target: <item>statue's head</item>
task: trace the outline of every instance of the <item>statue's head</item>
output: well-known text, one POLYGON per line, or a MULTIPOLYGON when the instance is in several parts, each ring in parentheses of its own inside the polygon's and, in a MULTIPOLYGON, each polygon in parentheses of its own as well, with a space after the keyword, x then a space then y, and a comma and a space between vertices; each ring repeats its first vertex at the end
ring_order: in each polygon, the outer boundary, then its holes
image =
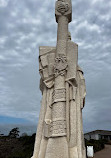
POLYGON ((72 33, 68 32, 68 40, 71 40, 71 34, 72 33))

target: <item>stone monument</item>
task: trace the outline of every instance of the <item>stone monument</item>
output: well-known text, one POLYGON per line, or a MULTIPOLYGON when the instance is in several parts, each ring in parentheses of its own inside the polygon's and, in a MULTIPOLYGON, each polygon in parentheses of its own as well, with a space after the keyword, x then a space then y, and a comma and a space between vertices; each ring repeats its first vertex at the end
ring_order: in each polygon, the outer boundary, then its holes
POLYGON ((42 96, 41 108, 38 125, 33 155, 32 158, 85 158, 86 156, 84 142, 83 128, 82 117, 82 110, 84 106, 86 93, 85 86, 85 81, 83 76, 83 72, 78 64, 78 45, 71 41, 71 36, 68 30, 68 23, 70 23, 72 18, 72 9, 71 0, 57 0, 55 10, 56 22, 58 23, 57 42, 56 47, 41 46, 39 50, 39 71, 41 76, 40 85, 40 89, 42 92, 43 98, 42 96))

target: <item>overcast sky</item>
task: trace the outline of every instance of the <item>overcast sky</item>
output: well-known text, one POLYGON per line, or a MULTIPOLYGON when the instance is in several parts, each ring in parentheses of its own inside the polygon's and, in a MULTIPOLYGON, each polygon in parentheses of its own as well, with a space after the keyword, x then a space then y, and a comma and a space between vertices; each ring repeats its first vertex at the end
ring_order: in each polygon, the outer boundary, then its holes
MULTIPOLYGON (((56 46, 57 27, 57 23, 55 21, 55 0, 0 0, 0 123, 1 131, 3 127, 5 128, 9 126, 21 124, 19 125, 26 126, 26 125, 33 126, 33 131, 36 130, 36 126, 39 115, 40 107, 41 93, 39 89, 39 78, 40 80, 38 65, 39 46, 56 46)), ((69 26, 69 29, 72 35, 72 40, 79 44, 79 64, 83 69, 86 81, 87 92, 86 103, 85 107, 83 111, 84 127, 84 132, 89 131, 97 129, 102 129, 111 130, 111 0, 72 0, 72 12, 73 10, 72 22, 69 26)))

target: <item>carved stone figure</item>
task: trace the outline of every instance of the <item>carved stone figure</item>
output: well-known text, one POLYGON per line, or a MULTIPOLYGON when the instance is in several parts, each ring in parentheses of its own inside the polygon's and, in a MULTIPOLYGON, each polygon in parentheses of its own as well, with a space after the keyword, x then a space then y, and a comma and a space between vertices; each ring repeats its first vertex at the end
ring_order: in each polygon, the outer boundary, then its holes
POLYGON ((82 115, 82 110, 84 106, 85 100, 86 91, 85 86, 85 81, 83 76, 83 72, 78 64, 78 45, 71 41, 71 36, 68 30, 68 23, 71 22, 71 13, 72 15, 71 0, 58 0, 56 3, 55 16, 56 14, 56 20, 58 24, 57 42, 57 46, 55 47, 42 46, 39 50, 39 71, 41 76, 40 85, 40 89, 43 95, 42 99, 41 108, 38 125, 35 143, 34 152, 32 158, 86 158, 84 142, 83 130, 82 115))

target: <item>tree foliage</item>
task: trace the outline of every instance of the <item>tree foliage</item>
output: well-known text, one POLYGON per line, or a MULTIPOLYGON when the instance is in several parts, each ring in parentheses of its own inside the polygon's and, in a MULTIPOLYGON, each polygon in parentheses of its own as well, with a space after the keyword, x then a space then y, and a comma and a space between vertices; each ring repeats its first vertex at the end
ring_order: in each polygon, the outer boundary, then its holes
POLYGON ((10 131, 8 136, 12 138, 17 138, 18 137, 20 132, 18 127, 17 127, 15 128, 14 128, 10 131))

